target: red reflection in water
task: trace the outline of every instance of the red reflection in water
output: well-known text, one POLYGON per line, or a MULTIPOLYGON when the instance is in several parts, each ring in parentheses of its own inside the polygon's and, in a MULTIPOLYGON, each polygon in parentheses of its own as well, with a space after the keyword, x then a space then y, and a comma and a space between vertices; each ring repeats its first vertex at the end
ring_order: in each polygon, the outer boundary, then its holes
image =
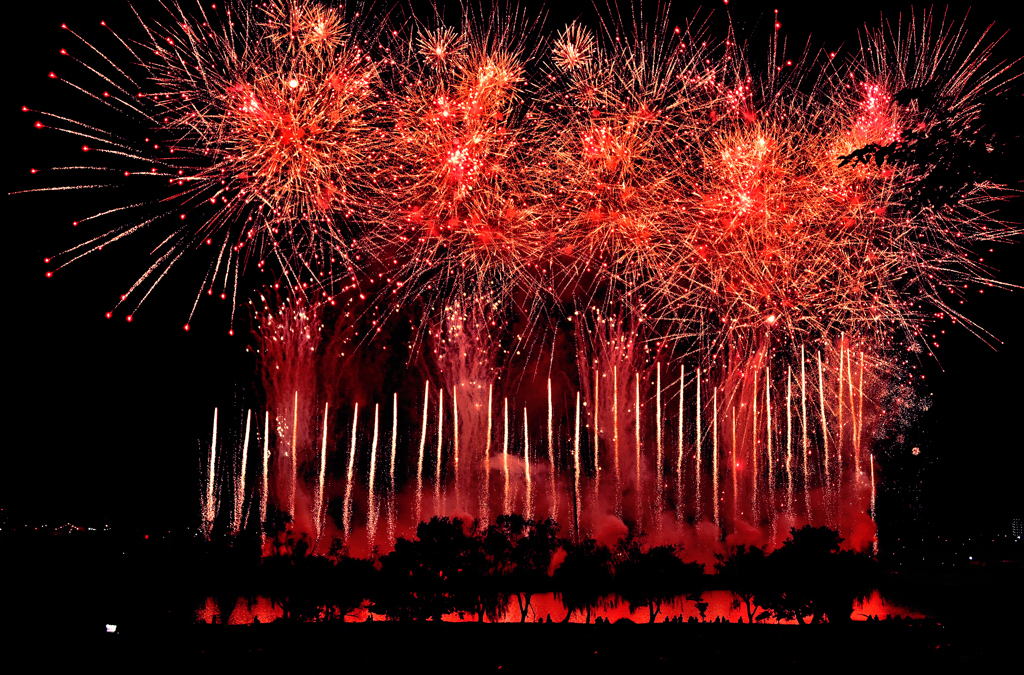
MULTIPOLYGON (((925 618, 924 614, 888 601, 874 590, 863 603, 856 602, 851 617, 854 621, 865 621, 869 615, 884 618, 897 615, 916 619, 925 618)), ((268 623, 283 616, 282 608, 264 597, 258 597, 250 607, 244 599, 238 600, 227 622, 232 625, 251 624, 258 615, 260 623, 268 623)), ((732 623, 747 622, 745 607, 733 607, 734 595, 728 591, 707 591, 702 596, 709 605, 704 616, 708 622, 720 618, 732 623)), ((527 618, 528 623, 540 620, 560 622, 565 619, 566 609, 551 593, 534 594, 527 618)), ((591 622, 599 617, 614 622, 623 618, 638 623, 649 623, 649 610, 643 607, 632 613, 624 602, 615 606, 610 603, 608 607, 601 608, 591 613, 591 622)), ((680 616, 684 622, 693 617, 700 621, 700 616, 693 602, 683 599, 665 604, 656 619, 658 623, 680 616)), ((205 604, 197 610, 197 620, 207 624, 213 622, 215 616, 220 623, 220 611, 214 599, 209 597, 205 604)), ((521 617, 518 606, 514 598, 509 604, 503 623, 518 623, 521 617)), ((365 622, 371 613, 364 606, 346 616, 346 622, 365 622)), ((476 615, 452 613, 444 616, 444 622, 476 622, 476 615)), ((570 618, 571 623, 583 623, 584 615, 577 613, 570 618)), ((384 620, 384 616, 373 614, 373 621, 384 620)), ((795 624, 795 621, 784 621, 780 623, 795 624)))

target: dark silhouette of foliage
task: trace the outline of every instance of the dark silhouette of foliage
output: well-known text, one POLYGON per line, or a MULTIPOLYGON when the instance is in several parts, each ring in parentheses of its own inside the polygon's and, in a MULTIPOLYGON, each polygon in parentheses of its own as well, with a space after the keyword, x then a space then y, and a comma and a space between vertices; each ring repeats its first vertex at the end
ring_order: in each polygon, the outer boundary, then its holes
POLYGON ((339 553, 331 557, 307 555, 309 548, 306 538, 295 541, 289 537, 285 545, 277 548, 278 553, 263 559, 259 572, 261 591, 275 604, 281 606, 285 620, 310 621, 340 619, 361 605, 373 585, 376 573, 372 560, 355 559, 339 553))
POLYGON ((754 613, 759 609, 756 598, 759 593, 763 593, 769 581, 768 563, 764 550, 760 548, 741 544, 733 549, 728 558, 716 553, 718 560, 715 567, 723 582, 737 598, 737 607, 741 601, 745 606, 749 623, 753 623, 759 615, 754 613))
POLYGON ((854 600, 865 598, 873 586, 874 561, 865 554, 839 549, 843 540, 836 531, 825 527, 806 527, 791 530, 791 536, 782 546, 767 557, 769 583, 765 584, 764 590, 755 594, 754 602, 769 612, 777 619, 794 619, 799 623, 818 623, 826 618, 833 623, 844 623, 850 620, 854 600))
POLYGON ((893 105, 916 108, 919 122, 903 131, 898 139, 886 145, 872 143, 840 158, 840 167, 850 164, 873 163, 880 167, 886 165, 907 168, 914 172, 917 180, 904 182, 901 187, 908 205, 937 210, 957 206, 963 198, 978 186, 998 182, 997 172, 1002 170, 1005 160, 1004 144, 987 117, 990 113, 990 106, 977 106, 977 113, 967 119, 952 113, 954 101, 937 93, 935 84, 902 90, 893 97, 893 105))
POLYGON ((654 623, 663 603, 668 602, 699 586, 703 575, 703 565, 699 563, 684 563, 677 555, 677 547, 666 545, 644 549, 642 538, 630 536, 618 542, 615 552, 615 593, 627 603, 631 612, 641 607, 648 607, 650 616, 649 622, 654 623))
POLYGON ((558 524, 549 518, 540 522, 526 519, 517 514, 499 515, 494 525, 490 526, 485 534, 484 547, 494 564, 492 568, 497 586, 501 589, 503 599, 515 596, 520 610, 520 622, 525 623, 530 606, 534 593, 546 591, 551 586, 548 571, 555 553, 561 545, 558 536, 558 524))
POLYGON ((612 584, 613 577, 612 554, 608 548, 592 539, 587 538, 576 544, 563 540, 562 544, 566 551, 566 556, 562 563, 555 571, 553 577, 556 595, 567 609, 567 614, 563 622, 567 622, 574 612, 585 613, 586 623, 590 623, 591 611, 604 605, 606 597, 613 591, 612 584))
POLYGON ((460 611, 474 611, 479 608, 478 593, 480 567, 486 563, 482 555, 479 538, 467 535, 461 520, 435 517, 418 525, 416 540, 397 538, 394 551, 380 559, 381 581, 373 599, 373 612, 385 614, 389 619, 440 620, 444 614, 460 611))

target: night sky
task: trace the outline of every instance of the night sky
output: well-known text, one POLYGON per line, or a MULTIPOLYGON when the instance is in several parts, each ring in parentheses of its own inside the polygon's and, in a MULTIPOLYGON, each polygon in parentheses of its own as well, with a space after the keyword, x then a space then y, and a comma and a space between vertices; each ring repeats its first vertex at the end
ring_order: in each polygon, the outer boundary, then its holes
MULTIPOLYGON (((182 329, 205 270, 205 256, 184 263, 151 295, 129 324, 122 308, 109 320, 103 316, 150 263, 151 238, 141 237, 85 257, 47 280, 43 259, 87 238, 89 232, 70 221, 95 211, 104 198, 92 192, 4 196, 5 266, 7 273, 7 383, 2 504, 6 523, 109 524, 159 530, 198 524, 200 443, 207 443, 213 406, 226 410, 255 392, 256 370, 245 345, 252 343, 248 312, 240 310, 229 338, 229 301, 203 297, 187 334, 182 329)), ((1021 485, 1024 454, 1020 435, 1024 377, 1024 291, 974 290, 964 312, 994 336, 992 348, 960 327, 936 326, 947 331, 935 360, 924 358, 917 367, 927 376, 919 394, 931 394, 932 406, 909 432, 922 454, 900 458, 900 475, 920 478, 923 518, 941 528, 1009 528, 1009 518, 1024 515, 1021 485)), ((51 131, 33 129, 36 117, 20 111, 23 105, 94 122, 95 108, 47 77, 47 72, 79 73, 58 50, 76 43, 60 26, 63 21, 87 39, 101 35, 101 18, 127 35, 136 30, 125 3, 83 3, 19 3, 7 9, 6 60, 10 66, 4 107, 7 192, 41 184, 28 170, 76 160, 79 142, 51 131)), ((805 43, 841 53, 855 44, 857 28, 867 21, 877 25, 880 7, 891 22, 911 6, 907 3, 766 3, 733 0, 728 6, 739 33, 751 39, 750 56, 756 61, 766 50, 775 6, 792 54, 799 55, 805 43)), ((1000 59, 1021 57, 1023 26, 986 4, 972 9, 967 25, 974 36, 995 20, 994 34, 1010 31, 996 50, 1000 59)), ((986 258, 1000 281, 1024 286, 1024 250, 1019 242, 996 247, 986 258)), ((1002 205, 998 218, 1015 222, 1024 221, 1024 197, 1002 205)), ((1006 133, 1016 133, 1021 86, 1015 87, 1018 103, 1002 107, 1006 133)), ((675 2, 672 11, 681 21, 697 12, 697 3, 675 2)), ((713 11, 715 26, 724 26, 724 5, 705 2, 702 13, 713 11)), ((1017 162, 1005 166, 1005 181, 1020 186, 1021 169, 1017 162)), ((576 15, 550 12, 547 27, 552 31, 576 15)), ((249 289, 271 280, 266 275, 250 274, 249 289)), ((962 18, 967 5, 953 4, 949 15, 962 18)), ((75 45, 75 51, 94 64, 98 57, 75 45)))

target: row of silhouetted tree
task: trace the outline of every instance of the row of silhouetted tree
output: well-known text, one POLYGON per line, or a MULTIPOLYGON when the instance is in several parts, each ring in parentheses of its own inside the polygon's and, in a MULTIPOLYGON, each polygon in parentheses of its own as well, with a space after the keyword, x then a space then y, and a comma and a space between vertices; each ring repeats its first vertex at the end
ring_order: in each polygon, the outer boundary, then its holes
POLYGON ((273 555, 257 560, 236 551, 217 555, 223 569, 214 595, 222 607, 234 606, 236 598, 268 597, 282 608, 285 618, 299 621, 339 619, 362 605, 390 620, 439 620, 452 613, 482 621, 512 618, 526 622, 534 594, 552 592, 567 610, 562 622, 577 614, 589 623, 594 610, 626 603, 631 611, 646 609, 653 623, 665 604, 684 597, 693 602, 703 618, 708 605, 700 595, 711 588, 733 591, 736 607, 745 607, 748 622, 793 619, 801 623, 849 621, 854 600, 865 597, 875 585, 874 561, 866 554, 841 550, 839 533, 824 527, 795 529, 783 546, 769 554, 757 547, 737 546, 726 556, 719 556, 715 575, 706 575, 703 564, 683 561, 681 546, 647 546, 644 536, 628 536, 610 548, 588 537, 577 542, 558 537, 558 525, 551 520, 533 521, 516 514, 499 516, 490 527, 479 529, 458 519, 436 518, 419 524, 414 539, 398 538, 393 551, 374 560, 350 557, 339 539, 334 542, 327 557, 310 555, 307 541, 284 538, 273 555))

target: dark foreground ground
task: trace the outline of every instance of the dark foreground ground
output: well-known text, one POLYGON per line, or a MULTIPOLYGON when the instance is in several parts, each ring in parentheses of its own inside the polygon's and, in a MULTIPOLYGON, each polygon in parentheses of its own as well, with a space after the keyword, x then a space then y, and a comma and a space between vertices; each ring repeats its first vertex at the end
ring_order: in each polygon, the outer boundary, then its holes
POLYGON ((983 624, 953 627, 887 622, 838 626, 716 625, 448 624, 403 624, 379 622, 358 624, 269 624, 250 626, 197 625, 170 630, 122 630, 117 634, 104 634, 101 629, 64 636, 41 627, 35 638, 49 641, 52 649, 39 653, 39 666, 60 661, 97 664, 137 671, 177 664, 193 669, 220 663, 235 667, 308 669, 314 667, 332 667, 345 672, 355 668, 363 672, 430 672, 440 666, 444 672, 691 672, 695 669, 761 670, 772 667, 841 671, 906 669, 910 673, 933 668, 1002 666, 1014 662, 1021 626, 983 624))

